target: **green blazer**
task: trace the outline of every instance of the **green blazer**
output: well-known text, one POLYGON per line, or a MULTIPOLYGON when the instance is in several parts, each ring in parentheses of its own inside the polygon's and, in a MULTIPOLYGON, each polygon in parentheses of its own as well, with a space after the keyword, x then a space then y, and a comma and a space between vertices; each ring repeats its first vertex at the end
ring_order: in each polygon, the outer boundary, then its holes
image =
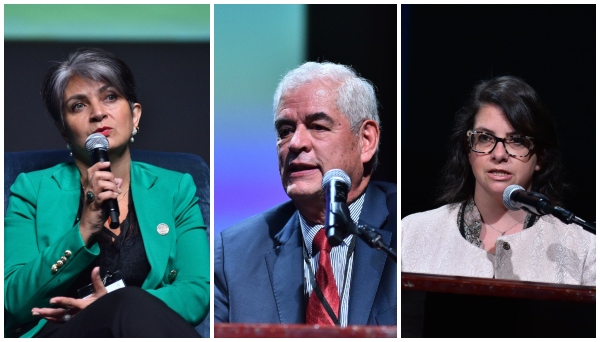
MULTIPOLYGON (((83 243, 76 218, 79 205, 81 187, 79 173, 75 165, 63 163, 51 168, 19 175, 11 189, 12 193, 4 220, 4 279, 5 335, 12 334, 18 326, 22 327, 18 333, 24 337, 34 336, 47 321, 31 315, 32 307, 48 307, 50 298, 63 295, 78 276, 99 254, 100 250, 97 242, 88 249, 83 243), (52 266, 70 250, 70 255, 56 273, 51 270, 52 266)), ((131 191, 140 229, 151 270, 142 288, 159 298, 191 324, 197 325, 208 313, 210 276, 209 263, 209 248, 205 225, 195 196, 196 188, 190 175, 159 168, 145 163, 131 162, 131 191)))

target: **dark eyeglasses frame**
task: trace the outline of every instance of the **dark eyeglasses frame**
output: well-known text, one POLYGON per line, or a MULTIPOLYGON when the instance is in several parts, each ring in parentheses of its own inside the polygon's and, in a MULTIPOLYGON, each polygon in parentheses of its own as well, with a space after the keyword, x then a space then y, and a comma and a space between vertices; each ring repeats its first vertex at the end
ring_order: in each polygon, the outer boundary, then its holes
POLYGON ((513 157, 526 157, 530 155, 535 145, 533 137, 522 135, 515 135, 504 138, 500 138, 486 132, 477 131, 473 130, 469 130, 467 133, 467 138, 470 148, 473 152, 485 154, 490 154, 496 147, 498 142, 502 142, 502 143, 507 154, 513 157), (531 141, 531 146, 527 154, 520 156, 509 153, 506 147, 506 140, 510 140, 516 138, 514 137, 526 138, 531 141), (494 146, 492 148, 489 152, 483 152, 475 150, 472 145, 472 141, 471 136, 476 133, 483 134, 494 138, 495 140, 494 146))

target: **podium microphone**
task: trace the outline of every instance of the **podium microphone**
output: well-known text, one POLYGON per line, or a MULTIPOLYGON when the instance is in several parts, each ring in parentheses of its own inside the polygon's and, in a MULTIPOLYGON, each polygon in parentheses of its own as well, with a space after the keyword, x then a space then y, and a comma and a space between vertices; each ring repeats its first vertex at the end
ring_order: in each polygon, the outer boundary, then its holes
POLYGON ((325 173, 322 182, 322 187, 325 192, 325 207, 326 213, 324 229, 330 246, 338 246, 348 234, 348 225, 351 220, 348 207, 346 203, 349 190, 351 186, 351 182, 350 178, 343 170, 337 169, 332 169, 325 173))
MULTIPOLYGON (((103 135, 99 133, 92 133, 86 140, 85 146, 87 151, 89 152, 92 160, 92 164, 96 164, 98 162, 104 162, 109 161, 108 154, 109 143, 107 138, 103 135)), ((103 210, 105 215, 111 219, 110 228, 115 229, 120 226, 119 219, 120 213, 118 203, 116 199, 110 199, 103 202, 103 210)), ((104 170, 110 171, 110 167, 104 170)))
POLYGON ((347 198, 351 183, 350 177, 342 170, 338 169, 333 169, 325 173, 322 182, 322 187, 325 192, 326 215, 324 228, 329 244, 333 247, 340 245, 349 234, 354 234, 361 238, 368 246, 379 250, 383 250, 396 262, 397 258, 396 253, 393 249, 386 245, 381 236, 375 229, 370 228, 365 225, 357 225, 352 221, 347 203, 347 198))
POLYGON ((527 191, 519 185, 514 184, 508 186, 503 193, 503 202, 507 209, 515 211, 522 209, 529 213, 540 216, 550 214, 558 218, 563 222, 567 224, 575 223, 579 225, 587 231, 591 233, 596 234, 595 224, 591 224, 576 216, 571 212, 558 206, 554 206, 544 195, 534 192, 527 191))
POLYGON ((514 211, 522 209, 532 214, 540 216, 548 214, 551 214, 554 207, 546 197, 538 193, 525 191, 525 189, 517 184, 507 186, 503 193, 503 203, 508 209, 514 211))

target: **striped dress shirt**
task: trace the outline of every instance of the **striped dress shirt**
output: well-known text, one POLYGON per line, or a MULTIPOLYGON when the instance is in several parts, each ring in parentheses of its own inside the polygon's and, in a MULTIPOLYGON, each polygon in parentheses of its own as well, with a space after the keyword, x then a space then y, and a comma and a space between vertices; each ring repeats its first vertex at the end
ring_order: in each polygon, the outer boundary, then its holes
MULTIPOLYGON (((354 254, 352 250, 349 259, 348 256, 349 248, 355 235, 348 235, 340 245, 333 247, 330 253, 330 257, 340 300, 340 325, 345 328, 348 323, 348 308, 352 269, 354 254), (344 274, 346 270, 346 261, 348 260, 347 274, 344 274)), ((309 258, 309 263, 304 261, 305 298, 309 297, 312 291, 311 274, 316 275, 320 252, 312 257, 312 241, 317 232, 325 226, 321 224, 315 224, 307 220, 301 215, 299 215, 301 228, 309 258)), ((362 208, 365 194, 364 193, 355 201, 349 205, 350 217, 357 224, 362 208)))

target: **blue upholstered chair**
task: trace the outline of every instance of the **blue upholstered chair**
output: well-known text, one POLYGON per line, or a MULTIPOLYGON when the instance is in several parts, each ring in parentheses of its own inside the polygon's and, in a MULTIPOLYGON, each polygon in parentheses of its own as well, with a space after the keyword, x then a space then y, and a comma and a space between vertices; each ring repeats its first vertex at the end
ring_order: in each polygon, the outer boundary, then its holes
MULTIPOLYGON (((157 166, 176 171, 188 173, 193 177, 197 190, 196 194, 199 199, 200 208, 207 227, 210 227, 210 173, 207 165, 201 157, 192 154, 148 151, 142 150, 131 150, 131 156, 132 160, 148 163, 157 166)), ((70 162, 73 160, 66 150, 47 150, 45 151, 7 152, 4 155, 4 211, 6 212, 10 195, 10 187, 14 182, 20 173, 33 171, 51 167, 62 162, 70 162)), ((206 319, 195 328, 204 337, 209 337, 210 329, 210 312, 206 319)), ((207 234, 210 234, 209 229, 207 229, 207 234)))

